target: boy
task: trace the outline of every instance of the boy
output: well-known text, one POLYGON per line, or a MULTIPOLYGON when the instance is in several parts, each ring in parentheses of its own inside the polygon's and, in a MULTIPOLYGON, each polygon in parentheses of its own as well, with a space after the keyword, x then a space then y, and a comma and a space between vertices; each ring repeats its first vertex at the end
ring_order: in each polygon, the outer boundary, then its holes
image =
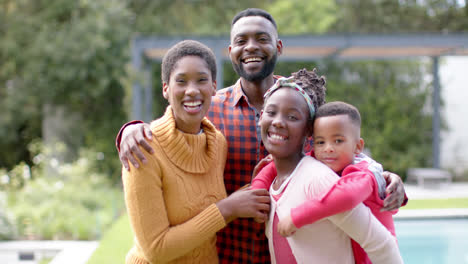
MULTIPOLYGON (((351 209, 361 202, 370 208, 375 217, 395 236, 395 230, 392 216, 397 211, 381 211, 383 204, 383 197, 379 197, 378 186, 366 160, 356 159, 356 156, 360 155, 364 147, 364 141, 360 136, 361 117, 356 107, 343 102, 332 102, 322 105, 317 111, 313 127, 314 149, 315 158, 325 164, 341 177, 339 181, 325 194, 318 200, 308 201, 298 207, 291 210, 291 216, 280 221, 278 228, 279 233, 286 236, 291 235, 296 229, 328 216, 351 209)), ((356 263, 371 263, 363 249, 354 240, 352 244, 356 263)))

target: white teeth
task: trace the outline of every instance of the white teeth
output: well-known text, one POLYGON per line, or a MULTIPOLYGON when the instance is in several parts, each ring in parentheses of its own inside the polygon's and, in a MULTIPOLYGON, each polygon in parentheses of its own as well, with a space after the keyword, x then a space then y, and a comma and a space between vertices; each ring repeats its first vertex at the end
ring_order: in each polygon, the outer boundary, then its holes
POLYGON ((281 136, 276 134, 272 134, 269 136, 273 139, 280 140, 286 140, 286 137, 281 136))
POLYGON ((246 63, 251 62, 255 62, 253 61, 257 62, 261 61, 261 58, 257 57, 253 57, 255 58, 248 58, 244 60, 246 63))
POLYGON ((191 102, 185 102, 184 105, 190 107, 195 107, 201 105, 201 101, 193 101, 191 102))

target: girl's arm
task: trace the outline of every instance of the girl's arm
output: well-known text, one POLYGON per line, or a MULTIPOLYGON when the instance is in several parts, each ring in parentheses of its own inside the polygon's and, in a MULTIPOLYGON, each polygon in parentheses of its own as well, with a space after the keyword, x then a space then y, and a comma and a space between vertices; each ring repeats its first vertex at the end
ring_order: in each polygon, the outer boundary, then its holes
POLYGON ((270 162, 270 163, 263 168, 262 168, 258 174, 252 181, 251 185, 251 189, 264 189, 269 190, 270 187, 274 180, 277 175, 276 167, 275 166, 274 162, 270 162))
POLYGON ((314 199, 308 200, 296 208, 291 209, 291 217, 294 225, 298 228, 335 214, 350 210, 368 198, 373 191, 375 184, 375 179, 371 172, 362 169, 358 166, 350 165, 343 172, 343 176, 319 199, 314 199))

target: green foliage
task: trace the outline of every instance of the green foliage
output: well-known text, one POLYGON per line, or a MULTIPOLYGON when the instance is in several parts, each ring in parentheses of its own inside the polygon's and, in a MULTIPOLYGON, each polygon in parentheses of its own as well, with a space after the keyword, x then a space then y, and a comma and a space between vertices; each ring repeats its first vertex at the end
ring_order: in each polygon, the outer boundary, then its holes
POLYGON ((93 172, 90 162, 91 158, 82 156, 76 162, 69 164, 58 164, 45 159, 41 162, 51 165, 57 172, 57 176, 44 175, 33 175, 47 173, 48 169, 40 168, 32 171, 33 179, 25 183, 23 188, 16 190, 9 190, 7 208, 13 214, 18 233, 21 238, 50 239, 79 239, 83 240, 99 238, 103 229, 109 226, 123 206, 122 194, 120 190, 113 187, 108 178, 101 174, 93 172))
POLYGON ((6 240, 13 239, 16 235, 16 227, 15 227, 12 219, 12 215, 5 209, 5 197, 4 193, 0 192, 0 240, 6 240))
POLYGON ((352 63, 345 63, 345 71, 341 67, 341 72, 329 75, 330 87, 328 100, 344 100, 350 102, 360 109, 363 121, 361 134, 366 142, 366 146, 370 151, 373 158, 382 163, 385 169, 404 175, 408 167, 425 167, 431 165, 430 156, 431 152, 432 132, 431 114, 424 110, 430 91, 422 79, 425 74, 418 62, 394 61, 395 62, 383 61, 369 63, 363 61, 352 63), (342 89, 332 89, 337 86, 342 89))
POLYGON ((321 62, 287 63, 280 62, 275 70, 277 74, 289 76, 292 72, 304 67, 309 69, 318 68, 319 73, 327 77, 327 101, 344 101, 355 105, 360 111, 363 120, 362 124, 361 135, 365 141, 365 147, 370 150, 372 157, 383 165, 385 169, 403 176, 409 167, 421 167, 430 166, 432 132, 431 113, 424 111, 430 91, 422 79, 425 75, 424 68, 419 62, 397 61, 356 61, 352 62, 320 61, 321 62))
POLYGON ((87 264, 115 263, 123 263, 126 255, 132 246, 133 242, 133 235, 130 226, 129 220, 127 214, 123 214, 104 234, 100 242, 98 247, 88 261, 87 264))
POLYGON ((265 8, 270 1, 262 0, 215 1, 207 0, 179 0, 173 1, 169 0, 157 1, 135 0, 129 2, 129 7, 135 15, 135 27, 136 31, 142 34, 165 35, 227 35, 230 29, 230 23, 234 15, 241 10, 250 7, 256 7, 265 8))
MULTIPOLYGON (((261 7, 272 13, 278 23, 280 34, 296 34, 334 32, 359 33, 371 32, 375 33, 427 31, 447 32, 464 31, 468 28, 468 8, 453 0, 404 1, 382 0, 325 1, 311 0, 212 1, 206 0, 178 0, 174 1, 122 0, 0 0, 0 93, 0 149, 0 167, 11 171, 20 161, 32 167, 34 154, 28 148, 30 142, 43 138, 44 105, 63 106, 70 113, 79 117, 81 121, 69 136, 76 138, 80 145, 100 153, 104 157, 95 164, 96 168, 105 173, 115 182, 119 182, 120 166, 115 151, 113 139, 121 124, 128 120, 126 114, 131 96, 131 84, 138 76, 129 65, 130 39, 136 35, 228 35, 231 19, 237 12, 248 7, 261 7)), ((237 77, 228 64, 223 70, 225 74, 225 84, 233 84, 237 77)), ((159 100, 155 105, 155 118, 165 105, 164 100, 159 100)), ((155 97, 160 98, 160 87, 156 87, 155 97)))
POLYGON ((270 5, 265 6, 266 10, 270 12, 277 22, 279 34, 289 34, 322 33, 327 32, 329 28, 336 20, 337 6, 333 0, 292 0, 288 1, 275 1, 270 5))
MULTIPOLYGON (((71 112, 83 117, 76 137, 84 137, 84 145, 91 146, 110 157, 116 153, 111 140, 125 117, 125 112, 121 106, 124 94, 119 80, 124 73, 124 65, 128 62, 131 15, 122 1, 78 1, 60 0, 51 2, 47 1, 11 1, 3 0, 2 4, 7 7, 3 11, 2 18, 9 28, 1 28, 6 35, 0 46, 0 58, 8 58, 0 65, 2 73, 5 68, 6 73, 0 75, 0 94, 5 95, 1 97, 0 109, 4 114, 0 120, 0 147, 8 150, 1 153, 1 167, 11 168, 21 159, 32 165, 32 155, 27 150, 27 143, 42 136, 41 130, 43 115, 42 111, 45 104, 61 105, 71 112)), ((115 171, 119 167, 108 158, 107 169, 111 168, 115 171)))
POLYGON ((337 14, 338 19, 331 29, 335 32, 381 33, 414 32, 458 32, 462 31, 466 32, 468 28, 468 7, 465 0, 465 6, 461 5, 461 1, 451 0, 427 0, 423 1, 411 0, 401 0, 397 1, 391 0, 336 0, 337 5, 340 7, 337 14))

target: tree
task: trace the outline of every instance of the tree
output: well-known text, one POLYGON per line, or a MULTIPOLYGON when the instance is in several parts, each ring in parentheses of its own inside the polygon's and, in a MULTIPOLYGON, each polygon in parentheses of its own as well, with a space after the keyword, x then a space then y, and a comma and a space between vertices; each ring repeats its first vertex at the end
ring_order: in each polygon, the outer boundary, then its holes
MULTIPOLYGON (((64 109, 68 113, 79 116, 79 122, 70 136, 71 145, 95 149, 104 155, 104 161, 99 162, 100 168, 107 171, 119 183, 119 165, 112 139, 122 123, 128 119, 124 105, 131 94, 130 84, 133 77, 128 65, 131 38, 136 35, 183 35, 189 37, 195 35, 228 35, 231 18, 239 11, 248 7, 261 7, 272 13, 278 23, 280 34, 303 34, 331 32, 366 33, 429 31, 447 32, 466 30, 467 26, 468 7, 454 0, 407 0, 403 1, 381 0, 324 1, 310 0, 215 1, 203 0, 177 1, 121 0, 53 0, 0 0, 0 80, 0 146, 3 150, 0 154, 0 167, 10 169, 23 160, 33 166, 32 155, 28 148, 29 143, 42 137, 43 106, 47 104, 64 109)), ((345 72, 361 75, 366 73, 365 67, 359 64, 337 62, 336 67, 327 66, 319 71, 329 76, 343 77, 345 72), (337 73, 330 72, 336 68, 337 73)), ((399 72, 392 62, 387 62, 386 66, 376 66, 382 72, 374 72, 374 82, 383 83, 379 78, 399 72)), ((226 85, 232 83, 237 78, 230 65, 223 67, 226 85)), ((297 64, 292 64, 281 72, 279 67, 277 73, 286 74, 298 69, 297 64)), ((411 63, 412 71, 419 74, 420 64, 411 63)), ((324 62, 314 62, 307 65, 330 65, 324 62)), ((159 75, 157 66, 153 74, 159 75)), ((155 91, 154 96, 160 95, 160 91, 155 91)), ((161 83, 155 82, 155 90, 161 83)), ((388 84, 387 90, 395 89, 388 84)), ((329 82, 336 81, 329 77, 329 82)))
POLYGON ((349 1, 341 0, 336 0, 337 5, 339 6, 338 19, 335 24, 331 27, 331 31, 338 32, 370 33, 437 32, 466 32, 468 28, 468 7, 465 2, 464 7, 458 0, 402 0, 398 1, 388 0, 353 0, 349 1))
POLYGON ((287 34, 291 35, 302 34, 318 34, 327 32, 332 24, 337 20, 336 13, 338 10, 337 6, 333 0, 310 0, 306 1, 302 0, 294 0, 290 1, 275 1, 270 5, 264 6, 272 15, 275 19, 278 25, 279 34, 287 34))
POLYGON ((3 120, 1 133, 7 133, 11 137, 1 141, 9 150, 2 155, 19 152, 24 156, 15 155, 0 166, 11 167, 21 158, 31 163, 32 157, 24 157, 27 150, 26 146, 32 139, 42 137, 41 120, 43 120, 43 105, 62 106, 70 113, 79 115, 82 121, 74 126, 74 131, 70 131, 70 138, 77 139, 71 147, 76 150, 83 145, 95 148, 103 152, 110 162, 104 164, 115 169, 117 164, 111 157, 115 154, 112 144, 112 138, 125 116, 121 103, 123 99, 123 88, 119 80, 125 74, 124 67, 128 60, 131 14, 121 1, 71 1, 67 0, 45 1, 2 1, 5 8, 3 17, 6 27, 2 28, 6 36, 1 49, 0 57, 7 57, 6 62, 1 65, 2 73, 5 68, 7 73, 0 76, 1 86, 0 92, 6 95, 2 100, 2 105, 8 114, 3 120), (9 129, 28 132, 27 140, 16 146, 9 145, 25 138, 24 134, 11 135, 9 129))

